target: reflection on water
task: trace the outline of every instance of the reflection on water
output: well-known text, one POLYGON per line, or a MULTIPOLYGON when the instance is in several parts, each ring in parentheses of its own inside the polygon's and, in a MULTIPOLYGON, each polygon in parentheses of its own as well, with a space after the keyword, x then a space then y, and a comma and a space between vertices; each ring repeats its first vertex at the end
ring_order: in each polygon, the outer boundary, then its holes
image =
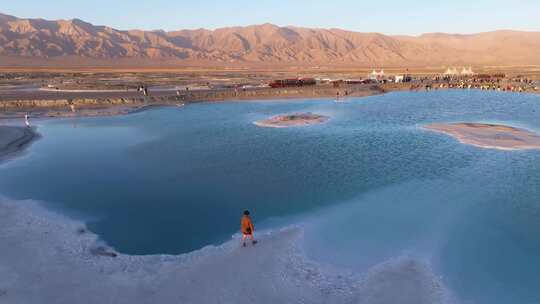
POLYGON ((481 149, 460 144, 452 138, 421 129, 421 125, 434 122, 476 121, 504 123, 539 131, 540 96, 471 91, 396 93, 336 103, 329 100, 199 104, 180 108, 163 108, 120 117, 78 119, 74 129, 72 120, 48 121, 39 128, 45 137, 35 144, 27 157, 5 165, 0 172, 0 193, 16 199, 31 198, 46 201, 48 206, 85 219, 92 230, 121 252, 134 254, 181 253, 224 241, 237 231, 242 210, 250 208, 258 225, 268 228, 299 221, 306 225, 306 253, 316 261, 359 271, 386 260, 406 256, 428 260, 460 299, 477 303, 540 303, 540 293, 536 287, 540 281, 540 195, 540 151, 507 152, 481 149), (252 122, 270 116, 293 112, 311 112, 332 117, 327 123, 304 128, 270 129, 256 127, 252 122))

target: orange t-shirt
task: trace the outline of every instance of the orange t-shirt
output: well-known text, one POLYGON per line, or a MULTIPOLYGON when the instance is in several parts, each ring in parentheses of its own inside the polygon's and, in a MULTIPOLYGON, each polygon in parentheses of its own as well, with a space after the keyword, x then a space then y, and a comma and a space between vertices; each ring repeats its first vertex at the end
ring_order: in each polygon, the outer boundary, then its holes
POLYGON ((243 216, 241 222, 241 232, 244 234, 252 234, 254 230, 254 227, 252 222, 249 216, 243 216))

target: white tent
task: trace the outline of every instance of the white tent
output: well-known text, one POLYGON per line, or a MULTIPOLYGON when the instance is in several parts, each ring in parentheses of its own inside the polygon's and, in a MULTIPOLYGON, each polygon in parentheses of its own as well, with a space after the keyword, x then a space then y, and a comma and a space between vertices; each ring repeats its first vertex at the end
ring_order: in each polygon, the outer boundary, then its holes
POLYGON ((383 78, 385 75, 384 71, 382 68, 380 72, 378 72, 375 70, 372 71, 368 76, 369 79, 372 79, 377 80, 383 78))
POLYGON ((475 74, 472 70, 472 67, 466 68, 464 67, 461 72, 460 74, 463 76, 471 76, 475 74))
POLYGON ((452 76, 459 75, 459 74, 456 68, 451 68, 449 67, 444 74, 445 75, 452 76))

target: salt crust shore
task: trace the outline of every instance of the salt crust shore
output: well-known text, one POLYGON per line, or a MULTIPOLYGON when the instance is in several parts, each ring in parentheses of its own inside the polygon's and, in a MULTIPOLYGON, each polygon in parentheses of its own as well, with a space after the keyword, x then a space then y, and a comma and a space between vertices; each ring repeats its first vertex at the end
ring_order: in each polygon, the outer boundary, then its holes
POLYGON ((375 266, 364 274, 356 274, 319 265, 306 259, 301 247, 303 232, 301 227, 293 227, 271 232, 258 232, 260 243, 253 247, 242 248, 237 237, 219 246, 210 246, 191 253, 177 256, 165 255, 133 256, 120 254, 115 258, 91 254, 92 248, 102 245, 97 236, 87 231, 82 223, 47 210, 35 201, 14 201, 0 198, 0 278, 0 303, 39 303, 272 303, 451 303, 450 298, 441 283, 425 262, 409 257, 399 257, 375 266))
POLYGON ((0 161, 16 156, 20 152, 33 141, 40 137, 39 136, 34 128, 21 127, 9 126, 0 126, 0 161))
POLYGON ((523 150, 540 149, 540 135, 531 132, 526 130, 504 125, 476 123, 450 123, 448 124, 440 123, 423 126, 424 128, 451 136, 455 138, 462 143, 484 148, 512 151, 517 150, 523 150))
POLYGON ((385 90, 375 85, 353 85, 337 89, 332 87, 302 87, 275 89, 270 88, 247 90, 206 90, 182 92, 181 96, 177 96, 175 92, 151 92, 150 97, 144 97, 138 92, 105 92, 101 91, 91 92, 51 92, 41 91, 22 94, 18 92, 9 96, 0 96, 0 118, 19 118, 29 111, 33 118, 44 117, 68 117, 121 115, 144 109, 149 106, 174 106, 180 104, 188 104, 202 102, 241 101, 306 99, 334 97, 338 91, 342 95, 347 91, 349 96, 362 97, 383 94, 385 90), (77 112, 72 112, 71 105, 75 106, 77 112))

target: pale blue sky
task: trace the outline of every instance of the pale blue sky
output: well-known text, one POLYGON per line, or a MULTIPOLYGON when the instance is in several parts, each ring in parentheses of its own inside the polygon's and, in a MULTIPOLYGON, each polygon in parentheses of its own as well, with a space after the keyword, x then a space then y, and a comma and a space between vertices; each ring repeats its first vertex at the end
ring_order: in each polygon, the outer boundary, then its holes
POLYGON ((233 0, 226 1, 208 0, 189 1, 155 0, 3 0, 0 12, 26 18, 65 19, 78 18, 99 25, 107 25, 120 29, 158 29, 171 30, 187 28, 214 28, 226 26, 259 24, 268 22, 280 25, 290 25, 327 28, 333 27, 364 32, 379 32, 389 34, 417 34, 429 32, 469 33, 505 29, 540 31, 540 0, 455 0, 451 1, 417 0, 374 0, 370 1, 340 0, 311 1, 307 0, 233 0))

